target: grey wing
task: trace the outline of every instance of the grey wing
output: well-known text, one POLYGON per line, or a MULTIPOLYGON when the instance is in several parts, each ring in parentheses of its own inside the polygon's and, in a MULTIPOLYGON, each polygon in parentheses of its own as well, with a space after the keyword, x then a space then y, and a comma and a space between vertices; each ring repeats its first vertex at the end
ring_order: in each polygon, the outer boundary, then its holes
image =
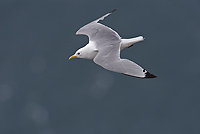
POLYGON ((120 53, 116 53, 117 49, 117 48, 112 49, 114 50, 107 50, 109 49, 99 51, 95 58, 94 57, 94 62, 99 65, 108 70, 124 74, 136 77, 145 78, 155 78, 156 76, 152 74, 151 74, 141 67, 135 63, 127 59, 120 59, 119 54, 120 53))
POLYGON ((80 28, 76 33, 76 34, 80 34, 87 35, 89 37, 89 41, 91 41, 95 42, 96 46, 97 49, 103 47, 105 45, 109 45, 110 43, 113 44, 120 46, 120 43, 117 42, 121 42, 121 37, 118 35, 119 34, 110 28, 102 24, 98 23, 99 20, 102 20, 109 15, 114 11, 116 10, 113 10, 113 11, 107 14, 92 22, 80 28), (105 43, 107 42, 109 41, 109 43, 105 43))

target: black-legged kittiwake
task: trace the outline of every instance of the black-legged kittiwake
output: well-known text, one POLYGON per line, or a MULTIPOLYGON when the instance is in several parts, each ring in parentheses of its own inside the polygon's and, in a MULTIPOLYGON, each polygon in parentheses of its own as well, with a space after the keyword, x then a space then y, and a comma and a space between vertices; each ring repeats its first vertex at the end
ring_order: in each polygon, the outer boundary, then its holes
POLYGON ((121 39, 117 32, 116 32, 110 28, 98 22, 106 17, 115 11, 116 9, 111 12, 88 24, 80 28, 76 33, 78 36, 78 34, 87 35, 89 38, 89 43, 85 46, 77 50, 74 55, 73 55, 68 59, 76 58, 93 59, 94 62, 99 65, 108 70, 128 75, 136 77, 145 78, 155 78, 156 76, 150 73, 135 63, 127 59, 121 59, 120 56, 120 51, 125 48, 127 48, 131 46, 135 43, 144 40, 145 39, 141 36, 129 39, 121 39))

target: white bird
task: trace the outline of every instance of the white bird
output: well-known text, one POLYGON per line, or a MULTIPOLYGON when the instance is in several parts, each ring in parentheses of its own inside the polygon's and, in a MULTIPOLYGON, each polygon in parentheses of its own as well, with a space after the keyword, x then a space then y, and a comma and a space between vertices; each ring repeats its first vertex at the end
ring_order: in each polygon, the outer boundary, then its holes
POLYGON ((145 39, 141 36, 129 39, 121 39, 117 32, 116 32, 110 28, 98 22, 114 12, 116 9, 109 13, 90 23, 80 28, 76 33, 77 35, 81 34, 82 35, 87 35, 89 38, 89 43, 85 46, 77 50, 74 55, 73 55, 68 59, 78 58, 89 59, 93 59, 94 62, 99 65, 108 70, 128 75, 136 77, 145 78, 155 78, 156 76, 152 74, 151 74, 141 67, 135 63, 127 59, 121 59, 120 56, 120 50, 130 47, 135 43, 143 40, 145 39))

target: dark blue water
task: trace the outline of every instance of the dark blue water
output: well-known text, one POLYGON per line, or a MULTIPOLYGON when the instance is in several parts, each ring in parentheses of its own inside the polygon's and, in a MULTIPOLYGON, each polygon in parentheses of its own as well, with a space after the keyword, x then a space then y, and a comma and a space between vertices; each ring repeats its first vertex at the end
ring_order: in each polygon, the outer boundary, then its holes
POLYGON ((20 0, 16 1, 12 0, 0 0, 0 48, 0 134, 42 134, 200 134, 200 94, 199 87, 200 63, 199 59, 200 42, 199 38, 200 32, 200 2, 196 0, 170 1, 166 0, 138 1, 132 1, 128 0, 120 1, 111 0, 101 1, 86 0, 82 1, 62 0, 41 0, 30 1, 20 0), (139 79, 108 71, 88 60, 76 59, 68 61, 68 57, 74 53, 77 49, 87 44, 88 40, 86 36, 76 36, 75 33, 80 27, 114 9, 118 10, 101 22, 117 31, 123 38, 127 38, 142 35, 145 37, 145 41, 136 44, 132 47, 122 51, 121 57, 131 59, 152 73, 159 77, 155 79, 139 79))

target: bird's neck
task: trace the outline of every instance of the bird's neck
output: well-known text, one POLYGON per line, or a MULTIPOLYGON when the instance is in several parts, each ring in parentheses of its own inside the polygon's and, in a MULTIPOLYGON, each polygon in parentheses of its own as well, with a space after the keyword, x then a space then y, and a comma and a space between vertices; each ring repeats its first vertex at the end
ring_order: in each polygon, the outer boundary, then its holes
POLYGON ((85 47, 82 47, 85 49, 86 53, 84 58, 87 59, 94 59, 95 55, 96 56, 98 52, 93 42, 89 42, 85 47))

